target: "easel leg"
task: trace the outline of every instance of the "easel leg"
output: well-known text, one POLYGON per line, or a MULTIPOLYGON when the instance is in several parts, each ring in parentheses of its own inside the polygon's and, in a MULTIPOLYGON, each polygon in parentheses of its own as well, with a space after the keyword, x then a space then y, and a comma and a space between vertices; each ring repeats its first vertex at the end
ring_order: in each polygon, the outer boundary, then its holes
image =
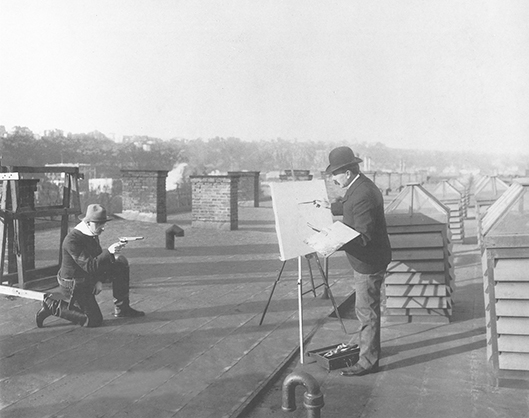
MULTIPOLYGON (((323 266, 325 273, 325 277, 328 277, 329 265, 328 257, 324 257, 323 266)), ((328 291, 326 286, 325 285, 321 298, 324 299, 329 299, 328 291)))
POLYGON ((283 263, 278 275, 278 276, 272 288, 269 298, 262 315, 261 319, 258 326, 262 325, 265 316, 268 308, 270 304, 273 294, 278 283, 280 279, 286 263, 286 261, 283 261, 283 263))
POLYGON ((327 290, 334 308, 335 313, 339 320, 340 320, 341 326, 345 334, 347 334, 347 332, 345 326, 341 317, 334 298, 332 292, 328 283, 328 278, 324 271, 318 256, 317 253, 315 256, 317 264, 321 274, 324 281, 325 287, 327 290))
POLYGON ((307 259, 308 264, 309 272, 312 288, 312 291, 315 298, 316 296, 316 288, 315 286, 313 274, 310 259, 311 261, 312 255, 313 254, 309 254, 304 257, 307 259))
POLYGON ((3 282, 4 264, 5 260, 5 256, 7 245, 7 236, 8 224, 9 220, 6 212, 7 206, 8 181, 2 181, 1 187, 2 191, 0 198, 0 209, 5 213, 0 220, 0 238, 2 241, 0 259, 0 283, 3 282))
POLYGON ((299 333, 300 355, 300 363, 304 365, 304 346, 303 323, 303 302, 302 279, 302 260, 301 256, 298 256, 298 281, 297 285, 298 289, 298 305, 299 327, 299 333))

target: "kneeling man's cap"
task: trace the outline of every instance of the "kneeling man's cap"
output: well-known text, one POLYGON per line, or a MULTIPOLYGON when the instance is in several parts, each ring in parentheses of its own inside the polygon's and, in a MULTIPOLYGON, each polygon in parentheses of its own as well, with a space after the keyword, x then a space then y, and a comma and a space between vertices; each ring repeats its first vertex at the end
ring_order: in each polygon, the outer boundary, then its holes
POLYGON ((351 148, 344 146, 338 147, 332 150, 329 155, 329 161, 330 165, 327 167, 326 172, 330 174, 338 170, 351 164, 358 163, 362 162, 363 160, 355 156, 355 155, 351 148))
POLYGON ((79 219, 86 222, 97 222, 102 223, 107 222, 111 220, 111 218, 107 217, 107 213, 105 208, 98 204, 90 204, 87 208, 85 216, 79 214, 79 219))

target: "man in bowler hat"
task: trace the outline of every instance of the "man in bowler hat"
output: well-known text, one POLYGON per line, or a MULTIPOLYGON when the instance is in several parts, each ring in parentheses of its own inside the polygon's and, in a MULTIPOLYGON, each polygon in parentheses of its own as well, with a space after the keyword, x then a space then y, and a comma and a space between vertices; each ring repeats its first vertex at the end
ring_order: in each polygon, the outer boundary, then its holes
POLYGON ((359 362, 341 373, 345 376, 359 376, 378 371, 380 353, 381 291, 387 267, 391 260, 391 249, 385 220, 383 196, 377 186, 360 171, 359 164, 362 160, 355 155, 351 148, 343 146, 332 150, 329 155, 329 165, 325 171, 332 176, 333 181, 346 191, 342 199, 330 205, 333 215, 343 215, 343 223, 355 229, 360 235, 342 247, 354 271, 353 281, 356 295, 355 312, 360 322, 360 332, 349 343, 357 342, 360 348, 359 362))
POLYGON ((41 308, 36 315, 36 322, 38 327, 43 327, 43 323, 46 318, 52 315, 65 319, 75 324, 88 327, 97 327, 102 325, 103 317, 95 296, 101 292, 104 282, 112 282, 112 286, 114 302, 114 317, 136 317, 145 316, 144 312, 133 309, 129 304, 129 267, 127 259, 119 253, 125 244, 120 242, 112 244, 106 249, 102 249, 99 241, 99 237, 109 219, 106 211, 101 205, 92 204, 87 207, 86 215, 80 216, 81 222, 75 226, 64 239, 62 247, 62 263, 57 277, 61 291, 67 300, 54 300, 50 294, 46 294, 41 308))

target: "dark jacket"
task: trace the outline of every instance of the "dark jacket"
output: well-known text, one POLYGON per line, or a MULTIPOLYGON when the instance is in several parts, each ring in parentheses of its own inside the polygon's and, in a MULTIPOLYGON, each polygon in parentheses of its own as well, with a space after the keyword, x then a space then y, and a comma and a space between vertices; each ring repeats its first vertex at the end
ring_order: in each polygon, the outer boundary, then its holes
POLYGON ((106 249, 102 249, 97 236, 89 236, 74 228, 64 239, 62 249, 62 262, 60 270, 60 278, 71 278, 78 279, 83 278, 90 283, 94 283, 98 281, 97 276, 103 272, 107 267, 115 261, 114 256, 106 249))
POLYGON ((342 247, 348 255, 349 260, 354 270, 362 274, 372 274, 385 269, 391 260, 391 250, 385 218, 383 197, 377 186, 361 172, 358 178, 348 189, 342 200, 331 205, 332 215, 343 215, 343 223, 351 227, 362 234, 342 247))

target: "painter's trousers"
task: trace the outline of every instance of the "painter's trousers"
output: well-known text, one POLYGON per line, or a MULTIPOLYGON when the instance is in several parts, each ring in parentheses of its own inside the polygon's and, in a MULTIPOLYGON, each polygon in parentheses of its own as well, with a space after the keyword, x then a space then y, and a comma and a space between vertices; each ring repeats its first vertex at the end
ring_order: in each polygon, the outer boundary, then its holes
POLYGON ((354 284, 356 300, 355 305, 355 313, 360 323, 360 332, 352 338, 351 343, 359 344, 360 352, 358 364, 365 369, 369 369, 377 363, 380 357, 381 349, 380 345, 381 311, 381 289, 386 273, 385 269, 373 274, 362 274, 355 271, 353 284, 354 284))

